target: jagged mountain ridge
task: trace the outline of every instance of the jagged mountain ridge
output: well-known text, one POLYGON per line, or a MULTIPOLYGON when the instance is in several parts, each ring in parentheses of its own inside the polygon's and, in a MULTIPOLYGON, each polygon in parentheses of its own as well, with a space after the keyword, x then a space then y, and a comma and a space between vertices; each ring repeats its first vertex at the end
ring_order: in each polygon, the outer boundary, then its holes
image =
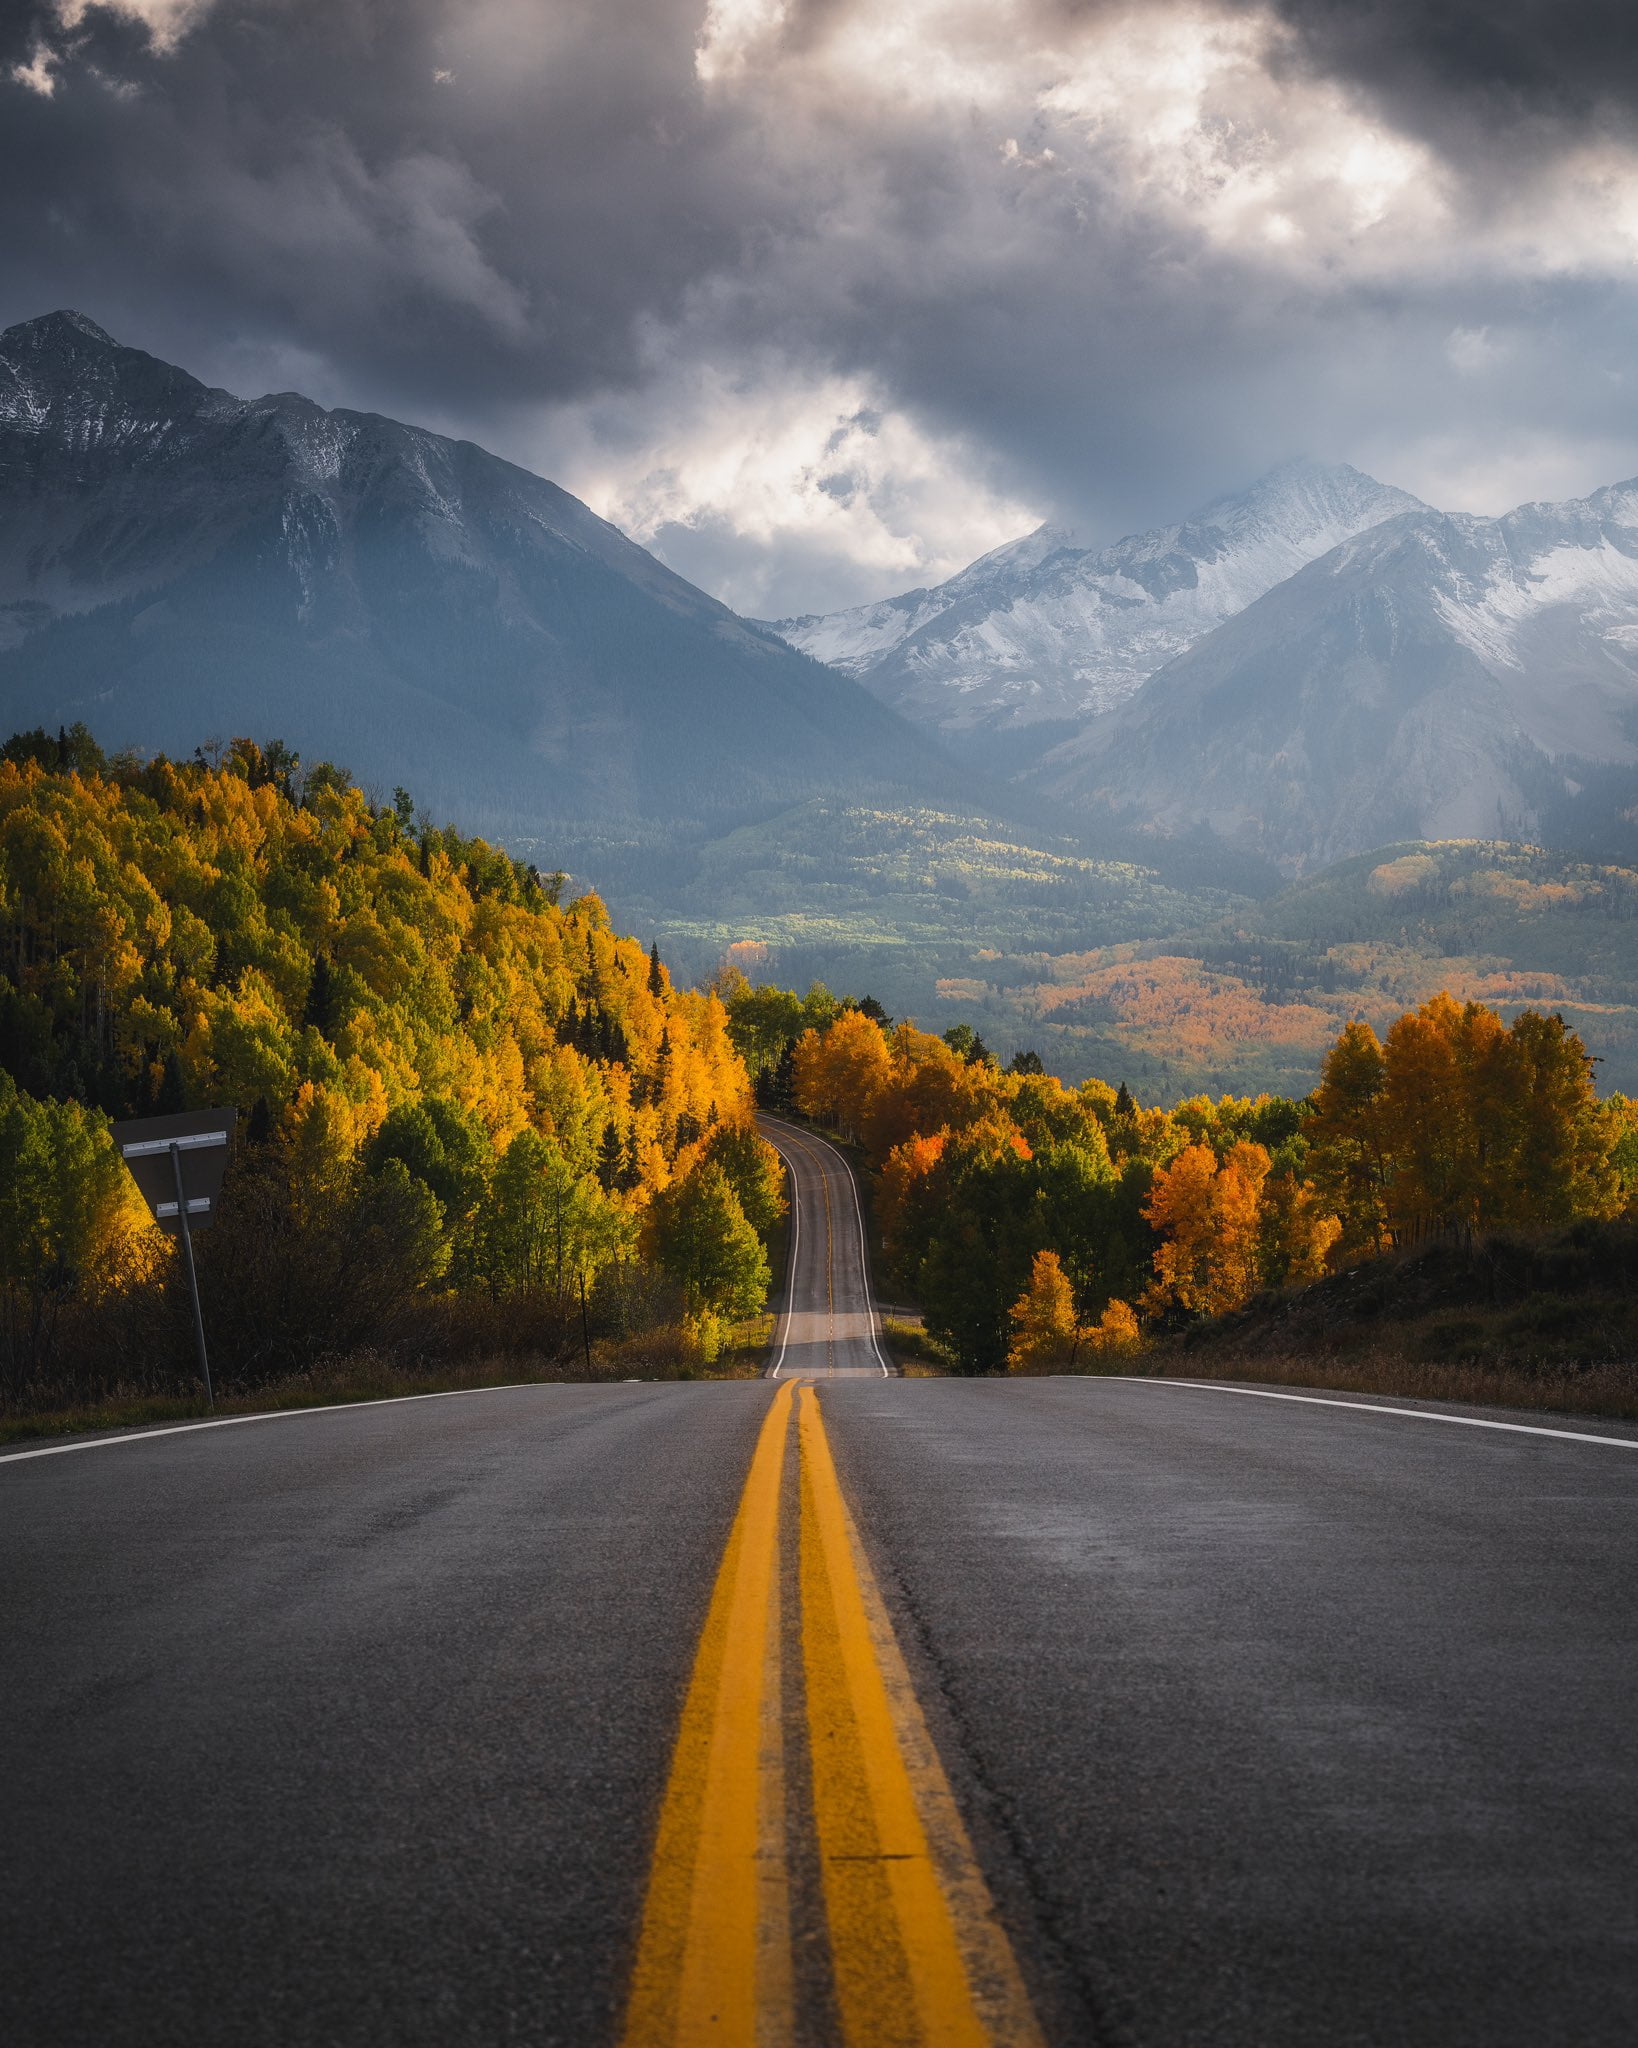
MULTIPOLYGON (((1420 505, 1419 501, 1348 466, 1295 462, 1274 470, 1246 492, 1217 500, 1186 520, 1092 551, 1049 525, 982 558, 943 585, 839 613, 774 622, 774 630, 803 651, 856 676, 894 708, 958 741, 1088 720, 1128 697, 1164 664, 1338 542, 1420 505)), ((1042 748, 1058 734, 1042 729, 1042 748)))
POLYGON ((1315 561, 1153 675, 1139 693, 1045 756, 1031 780, 1057 800, 1111 810, 1172 833, 1205 824, 1226 842, 1300 872, 1394 840, 1535 836, 1594 769, 1638 770, 1638 479, 1562 504, 1528 504, 1498 519, 1423 511, 1397 516, 1315 561))
POLYGON ((814 663, 685 582, 560 488, 478 448, 375 415, 326 410, 294 393, 245 401, 114 340, 85 316, 65 311, 0 334, 0 719, 7 728, 85 718, 106 744, 189 750, 207 733, 280 734, 308 755, 336 757, 384 788, 401 781, 469 826, 511 835, 548 830, 561 818, 734 817, 841 789, 947 790, 951 772, 934 749, 856 683, 814 663))

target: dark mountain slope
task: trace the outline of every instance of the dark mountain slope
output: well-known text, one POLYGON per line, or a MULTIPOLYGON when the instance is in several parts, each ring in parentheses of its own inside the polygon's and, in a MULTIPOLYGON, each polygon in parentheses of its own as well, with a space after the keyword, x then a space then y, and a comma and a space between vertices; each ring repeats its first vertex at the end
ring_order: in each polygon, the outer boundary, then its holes
POLYGON ((84 720, 106 744, 190 751, 204 733, 281 734, 309 757, 336 757, 382 788, 403 781, 470 827, 514 835, 587 819, 733 819, 831 792, 948 792, 952 773, 933 749, 857 684, 803 657, 683 581, 561 489, 479 449, 373 415, 326 411, 294 393, 244 401, 115 341, 80 315, 59 312, 0 334, 0 727, 84 720))

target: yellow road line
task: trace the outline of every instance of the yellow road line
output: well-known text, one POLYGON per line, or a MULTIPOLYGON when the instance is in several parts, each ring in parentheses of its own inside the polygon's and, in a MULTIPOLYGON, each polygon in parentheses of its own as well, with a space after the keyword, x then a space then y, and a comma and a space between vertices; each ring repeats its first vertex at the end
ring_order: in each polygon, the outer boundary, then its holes
POLYGON ((624 2048, 686 2048, 706 2040, 736 2048, 785 2048, 792 2035, 792 1994, 779 1677, 779 1504, 792 1388, 782 1383, 764 1421, 711 1599, 688 1690, 656 1840, 624 2032, 624 2048))
POLYGON ((1041 2048, 1042 2040, 1011 1948, 994 1909, 839 1485, 815 1389, 802 1385, 799 1412, 803 1645, 815 1814, 838 2006, 847 2048, 1041 2048))

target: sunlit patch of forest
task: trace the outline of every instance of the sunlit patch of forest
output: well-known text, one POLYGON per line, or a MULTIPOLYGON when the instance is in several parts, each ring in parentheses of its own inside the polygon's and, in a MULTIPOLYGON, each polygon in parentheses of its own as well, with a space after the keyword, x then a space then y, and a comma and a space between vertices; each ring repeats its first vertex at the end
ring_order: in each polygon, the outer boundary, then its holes
POLYGON ((631 1355, 686 1370, 710 1361, 730 1324, 761 1311, 783 1202, 777 1160, 751 1125, 751 1085, 716 996, 675 986, 657 951, 614 932, 596 895, 561 901, 563 880, 418 815, 408 793, 373 801, 336 769, 242 739, 185 762, 106 757, 81 729, 15 736, 0 752, 0 1398, 12 1411, 187 1384, 194 1368, 176 1246, 150 1220, 109 1140, 109 1118, 231 1104, 241 1116, 221 1219, 199 1239, 200 1279, 219 1379, 230 1391, 310 1373, 362 1348, 417 1367, 486 1355, 616 1374, 631 1355))
POLYGON ((1149 1100, 1174 1101, 1199 1090, 1304 1093, 1314 1085, 1327 1049, 1352 1016, 1378 1028, 1442 990, 1511 1015, 1531 1004, 1560 1010, 1586 1040, 1605 1087, 1638 1088, 1638 873, 1508 842, 1452 842, 1384 849, 1273 893, 1252 894, 1256 876, 1231 867, 1217 874, 1201 849, 1153 846, 1151 864, 1034 847, 976 821, 928 811, 894 813, 812 806, 795 850, 781 853, 773 827, 749 828, 729 841, 749 863, 735 887, 709 856, 716 913, 666 926, 690 959, 737 958, 757 978, 870 989, 892 1010, 938 1028, 968 1018, 1003 1055, 1028 1045, 1063 1079, 1123 1078, 1149 1100), (799 905, 777 917, 753 907, 787 888, 799 905))
MULTIPOLYGON (((1525 1007, 1509 1024, 1488 1005, 1444 992, 1396 1016, 1381 1035, 1363 1018, 1347 1021, 1324 1056, 1318 1087, 1302 1098, 1195 1094, 1170 1108, 1143 1104, 1129 1087, 1094 1078, 1071 1089, 1026 1051, 1002 1066, 971 1024, 936 1035, 890 1018, 875 1001, 837 1008, 820 988, 800 998, 729 968, 719 979, 734 1038, 767 1104, 790 1107, 851 1142, 872 1179, 889 1288, 922 1304, 926 1332, 953 1369, 968 1373, 1124 1369, 1139 1350, 1352 1270, 1447 1245, 1466 1250, 1514 1234, 1513 1263, 1526 1274, 1536 1254, 1517 1250, 1557 1230, 1625 1230, 1610 1255, 1626 1274, 1638 1177, 1638 1104, 1619 1093, 1599 1099, 1586 1046, 1560 1015, 1525 1007)), ((1630 1344, 1629 1316, 1590 1333, 1593 1346, 1630 1344)), ((1590 1331, 1570 1317, 1559 1334, 1584 1347, 1590 1331)), ((1596 1241, 1578 1240, 1585 1270, 1596 1241)))
POLYGON ((1248 885, 1259 878, 1190 849, 1168 849, 1164 869, 1124 842, 1094 853, 1068 836, 1026 835, 1003 820, 918 807, 887 808, 818 800, 734 831, 705 845, 649 847, 628 837, 571 848, 575 863, 597 875, 625 916, 662 931, 669 954, 697 975, 708 975, 725 952, 740 944, 764 947, 770 973, 803 986, 816 979, 838 988, 869 988, 900 1010, 931 1014, 938 978, 970 974, 976 957, 1073 952, 1193 928, 1252 906, 1248 885))

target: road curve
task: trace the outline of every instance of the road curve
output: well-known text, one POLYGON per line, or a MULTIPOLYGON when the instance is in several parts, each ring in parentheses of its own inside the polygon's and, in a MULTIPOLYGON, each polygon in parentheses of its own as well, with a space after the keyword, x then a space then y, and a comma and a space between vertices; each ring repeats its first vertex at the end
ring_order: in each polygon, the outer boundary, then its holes
POLYGON ((881 1378, 890 1376, 871 1288, 867 1243, 856 1181, 847 1161, 836 1147, 813 1132, 764 1114, 757 1124, 784 1160, 791 1182, 790 1259, 784 1303, 774 1341, 770 1378, 881 1378))

